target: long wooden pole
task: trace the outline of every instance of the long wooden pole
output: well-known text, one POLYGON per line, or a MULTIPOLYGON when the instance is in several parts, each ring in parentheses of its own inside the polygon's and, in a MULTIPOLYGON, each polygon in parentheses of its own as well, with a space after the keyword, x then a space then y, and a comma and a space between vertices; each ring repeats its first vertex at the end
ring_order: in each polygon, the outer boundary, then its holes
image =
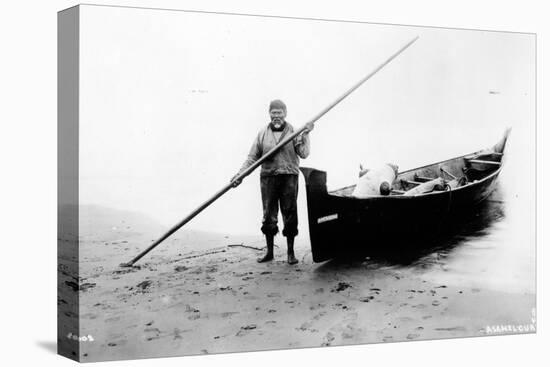
POLYGON ((268 152, 245 170, 233 178, 233 180, 222 188, 206 201, 170 229, 152 244, 135 257, 130 262, 119 264, 124 267, 131 267, 139 260, 166 239, 210 205, 229 190, 233 187, 235 181, 240 181, 250 174, 266 160, 273 156, 276 152, 307 129, 308 124, 314 123, 318 120, 343 100, 364 83, 416 41, 419 37, 417 36, 402 47, 385 61, 364 77, 333 102, 315 116, 309 121, 290 135, 286 137, 268 152))

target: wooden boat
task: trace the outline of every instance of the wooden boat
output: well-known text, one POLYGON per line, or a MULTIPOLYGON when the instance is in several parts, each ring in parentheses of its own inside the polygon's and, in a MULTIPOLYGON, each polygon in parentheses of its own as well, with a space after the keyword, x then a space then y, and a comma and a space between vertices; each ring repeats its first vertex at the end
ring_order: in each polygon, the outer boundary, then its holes
POLYGON ((326 184, 328 173, 310 168, 300 168, 305 178, 311 248, 314 262, 320 262, 351 254, 361 254, 366 256, 382 248, 399 251, 397 244, 404 248, 411 244, 424 241, 411 241, 436 234, 439 228, 443 228, 446 221, 451 221, 463 213, 470 213, 494 191, 503 162, 505 145, 509 134, 509 128, 502 138, 494 147, 444 161, 398 173, 396 180, 392 183, 392 190, 389 196, 372 196, 360 199, 351 196, 355 185, 328 192, 326 184), (404 193, 418 185, 439 177, 444 178, 446 182, 453 180, 457 185, 447 185, 442 189, 407 197, 404 193))

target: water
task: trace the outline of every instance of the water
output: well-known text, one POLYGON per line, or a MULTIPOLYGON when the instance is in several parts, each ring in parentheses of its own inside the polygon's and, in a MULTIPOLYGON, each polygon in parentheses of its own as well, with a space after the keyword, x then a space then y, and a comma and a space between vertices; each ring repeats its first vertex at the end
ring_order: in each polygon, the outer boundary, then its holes
POLYGON ((455 227, 453 232, 448 233, 447 237, 437 242, 438 248, 432 252, 421 257, 411 264, 411 269, 422 274, 425 279, 450 284, 519 293, 535 293, 535 252, 534 243, 529 243, 529 233, 519 233, 517 219, 513 214, 509 214, 512 208, 508 207, 511 203, 503 200, 502 189, 498 188, 496 192, 469 218, 455 227))
POLYGON ((421 258, 411 266, 416 270, 422 272, 424 277, 429 280, 450 284, 498 290, 516 293, 534 293, 536 288, 535 245, 533 236, 528 225, 524 226, 519 216, 514 214, 514 201, 507 201, 500 199, 502 193, 499 191, 492 195, 471 220, 449 237, 446 242, 441 243, 442 248, 421 258))

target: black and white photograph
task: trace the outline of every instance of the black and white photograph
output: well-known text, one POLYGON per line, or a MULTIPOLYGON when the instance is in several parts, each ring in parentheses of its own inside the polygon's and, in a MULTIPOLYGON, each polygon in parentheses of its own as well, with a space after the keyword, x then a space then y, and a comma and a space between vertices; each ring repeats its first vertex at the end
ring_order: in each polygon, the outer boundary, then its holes
POLYGON ((536 37, 535 33, 450 28, 321 19, 95 5, 78 5, 58 12, 58 350, 61 355, 84 362, 477 337, 537 333, 536 280, 536 37))

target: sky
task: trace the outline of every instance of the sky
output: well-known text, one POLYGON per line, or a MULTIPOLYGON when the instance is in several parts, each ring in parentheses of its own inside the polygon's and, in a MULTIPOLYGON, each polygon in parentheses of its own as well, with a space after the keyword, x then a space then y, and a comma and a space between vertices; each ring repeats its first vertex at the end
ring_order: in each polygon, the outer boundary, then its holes
MULTIPOLYGON (((224 186, 240 168, 258 131, 268 122, 268 102, 281 98, 288 106, 287 120, 296 127, 300 127, 415 36, 418 41, 317 122, 311 136, 311 155, 300 164, 327 171, 329 190, 355 183, 360 163, 367 167, 391 161, 404 170, 468 153, 494 145, 507 127, 512 127, 508 168, 503 169, 501 180, 506 181, 509 195, 522 202, 525 224, 534 219, 535 131, 535 36, 526 34, 293 19, 92 6, 81 6, 80 39, 80 204, 91 204, 143 213, 170 227, 224 186)), ((255 172, 189 223, 186 228, 234 234, 260 234, 261 217, 259 172, 255 172)), ((307 214, 304 181, 300 176, 299 217, 301 233, 307 233, 307 214)))

